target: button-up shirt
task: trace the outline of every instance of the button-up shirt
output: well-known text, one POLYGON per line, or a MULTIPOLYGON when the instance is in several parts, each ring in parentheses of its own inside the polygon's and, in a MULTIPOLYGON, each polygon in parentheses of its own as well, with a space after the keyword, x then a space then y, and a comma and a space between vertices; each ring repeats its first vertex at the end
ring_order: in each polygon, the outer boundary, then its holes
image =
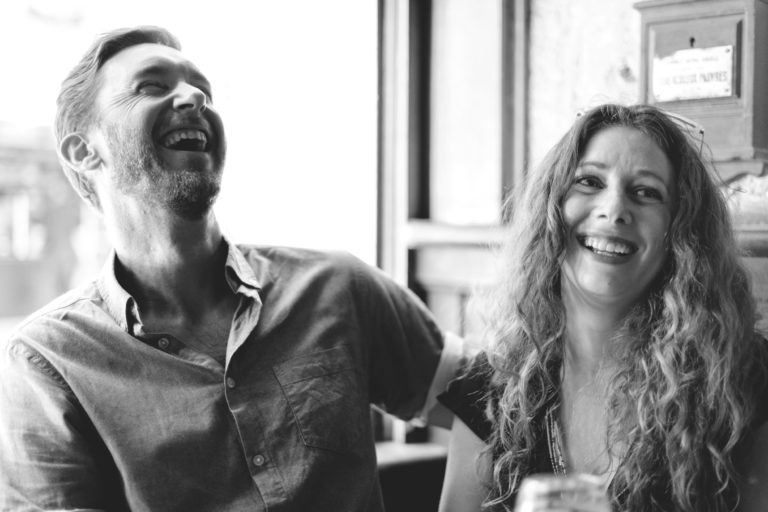
POLYGON ((240 302, 233 317, 223 366, 212 357, 189 348, 168 332, 145 332, 136 301, 120 286, 115 275, 116 256, 112 255, 97 281, 64 295, 26 320, 0 349, 0 510, 268 511, 382 511, 369 404, 406 419, 422 414, 459 365, 461 349, 447 341, 425 307, 381 272, 348 255, 291 249, 230 245, 224 275, 240 302))

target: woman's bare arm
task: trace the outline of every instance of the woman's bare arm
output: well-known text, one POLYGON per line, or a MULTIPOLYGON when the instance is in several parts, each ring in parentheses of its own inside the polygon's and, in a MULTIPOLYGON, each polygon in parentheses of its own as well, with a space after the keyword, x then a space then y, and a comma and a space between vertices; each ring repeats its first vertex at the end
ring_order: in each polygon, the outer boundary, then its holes
POLYGON ((482 453, 487 445, 471 431, 461 419, 455 417, 453 421, 446 471, 440 501, 439 512, 476 512, 480 510, 481 505, 487 494, 491 471, 489 458, 486 454, 482 453))

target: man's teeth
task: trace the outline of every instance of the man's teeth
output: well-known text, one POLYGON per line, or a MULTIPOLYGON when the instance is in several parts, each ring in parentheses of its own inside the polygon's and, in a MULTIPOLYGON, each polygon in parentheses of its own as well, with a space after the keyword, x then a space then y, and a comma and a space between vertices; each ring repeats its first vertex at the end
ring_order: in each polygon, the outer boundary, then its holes
POLYGON ((628 245, 620 242, 610 241, 603 238, 591 237, 585 237, 584 241, 584 245, 592 250, 623 255, 629 254, 632 252, 632 248, 628 245))
POLYGON ((207 138, 205 133, 199 130, 188 129, 186 130, 178 130, 171 133, 164 138, 163 144, 166 148, 170 148, 182 140, 200 140, 204 147, 207 143, 207 138))

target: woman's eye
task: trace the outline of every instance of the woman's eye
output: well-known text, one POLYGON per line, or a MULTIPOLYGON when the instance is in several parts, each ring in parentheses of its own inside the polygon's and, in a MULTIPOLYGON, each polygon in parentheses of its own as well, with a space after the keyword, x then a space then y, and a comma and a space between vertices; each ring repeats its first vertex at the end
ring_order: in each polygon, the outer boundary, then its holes
POLYGON ((597 178, 593 176, 579 176, 575 178, 574 183, 581 186, 589 188, 598 188, 602 187, 602 182, 597 178))
POLYGON ((663 201, 663 194, 658 190, 654 188, 650 187, 640 187, 635 190, 635 195, 643 199, 658 201, 663 201))

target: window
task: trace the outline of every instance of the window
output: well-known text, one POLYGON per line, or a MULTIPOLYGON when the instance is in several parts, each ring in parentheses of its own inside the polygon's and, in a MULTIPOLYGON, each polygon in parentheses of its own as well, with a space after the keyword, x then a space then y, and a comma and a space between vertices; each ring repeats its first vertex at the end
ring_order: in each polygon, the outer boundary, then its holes
MULTIPOLYGON (((501 239, 501 206, 504 195, 521 176, 525 160, 527 68, 528 0, 499 0, 479 3, 474 0, 382 0, 380 142, 380 225, 379 264, 423 298, 445 328, 473 340, 478 323, 466 306, 475 285, 490 282, 490 247, 501 239)), ((393 437, 403 439, 414 435, 403 426, 393 426, 393 437)))

